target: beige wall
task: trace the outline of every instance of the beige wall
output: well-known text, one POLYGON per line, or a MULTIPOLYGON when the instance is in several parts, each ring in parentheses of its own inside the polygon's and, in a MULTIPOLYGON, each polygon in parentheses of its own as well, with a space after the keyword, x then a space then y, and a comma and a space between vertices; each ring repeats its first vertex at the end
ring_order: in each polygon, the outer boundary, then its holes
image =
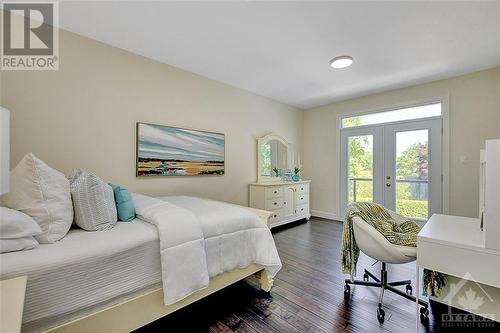
POLYGON ((247 184, 256 180, 256 137, 275 131, 300 148, 302 144, 303 111, 185 71, 67 32, 60 31, 60 71, 19 71, 1 72, 1 105, 11 110, 11 167, 15 166, 25 153, 32 152, 53 167, 67 174, 74 168, 84 168, 92 171, 110 182, 124 185, 134 191, 153 195, 184 194, 201 196, 247 205, 248 189, 247 184), (147 179, 135 177, 135 125, 136 121, 149 122, 226 133, 226 176, 220 176, 164 178, 156 177, 147 179))
POLYGON ((60 37, 60 71, 34 71, 0 72, 0 105, 12 110, 11 166, 15 166, 25 153, 33 152, 50 165, 67 174, 74 168, 84 168, 95 172, 108 181, 124 185, 135 191, 153 195, 184 194, 202 196, 247 205, 247 183, 256 181, 256 137, 272 132, 278 133, 304 151, 303 168, 304 177, 312 180, 311 202, 313 211, 335 218, 343 215, 336 211, 338 163, 336 159, 337 114, 375 109, 440 96, 450 96, 450 214, 476 216, 478 202, 478 167, 479 149, 487 138, 500 137, 500 68, 340 102, 309 110, 303 111, 197 75, 61 30, 60 37), (148 122, 221 132, 226 133, 226 175, 222 177, 135 178, 135 125, 137 121, 148 122), (464 165, 458 162, 463 154, 467 159, 464 165))
POLYGON ((304 176, 312 180, 311 202, 313 214, 342 218, 343 212, 337 212, 337 187, 339 162, 336 158, 336 139, 337 117, 340 114, 378 109, 392 105, 396 105, 443 96, 449 96, 450 155, 449 164, 450 190, 449 199, 450 214, 469 216, 477 216, 479 195, 479 149, 484 146, 484 139, 500 138, 500 67, 493 69, 462 76, 340 102, 305 111, 304 118, 304 176), (466 156, 465 164, 459 163, 460 156, 466 156))

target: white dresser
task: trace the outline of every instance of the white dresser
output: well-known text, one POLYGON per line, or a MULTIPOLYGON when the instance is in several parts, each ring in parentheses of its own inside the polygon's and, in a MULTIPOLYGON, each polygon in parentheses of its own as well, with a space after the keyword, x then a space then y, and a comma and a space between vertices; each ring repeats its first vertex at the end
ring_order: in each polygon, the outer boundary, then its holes
POLYGON ((310 216, 309 199, 310 180, 303 180, 296 182, 258 183, 253 183, 249 185, 249 203, 250 207, 271 211, 270 224, 270 228, 303 219, 309 220, 310 216))

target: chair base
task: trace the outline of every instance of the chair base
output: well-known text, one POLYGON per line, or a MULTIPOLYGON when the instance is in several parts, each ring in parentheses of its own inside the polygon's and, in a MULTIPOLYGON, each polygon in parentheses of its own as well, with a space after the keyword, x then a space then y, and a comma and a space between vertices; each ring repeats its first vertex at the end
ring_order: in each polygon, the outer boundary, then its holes
MULTIPOLYGON (((360 285, 381 288, 381 291, 379 297, 377 312, 377 317, 380 323, 384 323, 385 313, 382 307, 383 305, 383 299, 384 291, 387 290, 412 301, 416 303, 417 298, 412 295, 412 288, 410 280, 405 280, 392 282, 388 282, 387 277, 386 263, 382 263, 382 267, 380 277, 380 279, 367 270, 365 269, 363 277, 363 281, 359 280, 355 280, 345 279, 344 295, 348 296, 350 292, 350 284, 355 285, 360 285), (406 285, 406 293, 394 287, 402 285, 406 285), (373 279, 375 282, 369 281, 369 278, 373 279)), ((428 311, 429 303, 418 298, 418 303, 422 306, 420 310, 420 319, 424 322, 428 320, 429 309, 428 311)))

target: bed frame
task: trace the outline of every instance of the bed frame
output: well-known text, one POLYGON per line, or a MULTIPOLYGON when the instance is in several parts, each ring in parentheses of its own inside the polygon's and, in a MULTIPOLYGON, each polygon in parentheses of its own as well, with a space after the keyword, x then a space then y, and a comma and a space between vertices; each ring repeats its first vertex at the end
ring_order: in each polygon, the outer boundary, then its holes
MULTIPOLYGON (((139 295, 133 298, 66 323, 48 330, 45 332, 58 333, 109 332, 128 332, 141 327, 203 298, 230 285, 242 280, 254 274, 258 278, 262 290, 269 292, 273 284, 273 279, 271 279, 261 265, 252 264, 247 267, 234 270, 211 278, 208 287, 195 293, 188 297, 180 301, 168 306, 164 305, 163 293, 163 289, 161 288, 139 295)), ((266 211, 246 207, 242 207, 256 213, 268 226, 271 213, 266 211)))

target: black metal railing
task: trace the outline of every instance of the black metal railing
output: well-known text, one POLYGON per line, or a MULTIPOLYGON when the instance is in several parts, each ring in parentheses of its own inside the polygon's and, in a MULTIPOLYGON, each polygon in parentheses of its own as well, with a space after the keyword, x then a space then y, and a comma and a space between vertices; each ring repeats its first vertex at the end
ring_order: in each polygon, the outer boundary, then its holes
MULTIPOLYGON (((357 202, 357 198, 358 182, 362 182, 373 181, 373 179, 371 178, 354 177, 349 179, 352 183, 352 192, 353 202, 357 202)), ((428 180, 416 179, 396 179, 396 183, 401 183, 420 184, 428 184, 428 180)), ((418 195, 414 195, 420 199, 423 199, 427 195, 423 196, 422 195, 420 186, 418 186, 418 195)))

